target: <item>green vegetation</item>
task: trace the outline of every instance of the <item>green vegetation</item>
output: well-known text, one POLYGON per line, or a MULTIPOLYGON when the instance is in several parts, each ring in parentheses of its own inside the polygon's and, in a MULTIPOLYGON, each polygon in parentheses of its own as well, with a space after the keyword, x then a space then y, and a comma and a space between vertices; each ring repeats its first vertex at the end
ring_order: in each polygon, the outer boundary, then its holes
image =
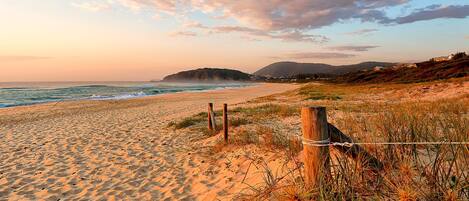
POLYGON ((243 114, 246 118, 250 118, 255 120, 258 119, 263 119, 273 117, 281 117, 283 118, 292 116, 299 115, 300 109, 299 111, 299 107, 295 106, 279 104, 264 104, 259 106, 251 107, 240 107, 236 108, 231 112, 243 114))
POLYGON ((194 125, 200 122, 202 120, 198 119, 189 117, 190 118, 184 118, 182 121, 178 122, 170 122, 168 125, 168 127, 174 127, 176 129, 181 129, 189 127, 194 125))
POLYGON ((163 81, 222 81, 226 80, 233 81, 251 81, 251 75, 242 72, 237 70, 226 69, 210 68, 201 68, 199 69, 179 72, 175 74, 169 75, 164 78, 163 81))
MULTIPOLYGON (((265 104, 260 106, 252 107, 238 107, 228 111, 230 116, 229 121, 229 125, 232 127, 237 127, 248 124, 265 119, 275 117, 279 118, 283 118, 292 116, 299 115, 299 107, 293 106, 273 104, 265 104)), ((179 122, 170 122, 167 127, 173 127, 177 129, 189 128, 196 126, 204 125, 204 128, 207 124, 207 112, 202 112, 195 115, 184 119, 179 122)), ((218 123, 218 127, 220 127, 222 122, 222 111, 215 111, 215 116, 218 123)))
POLYGON ((326 94, 322 92, 318 92, 312 91, 313 92, 301 93, 299 94, 306 96, 305 100, 338 100, 342 99, 342 97, 338 95, 330 94, 326 94))
POLYGON ((173 121, 168 124, 167 127, 173 127, 176 129, 182 129, 186 128, 203 123, 207 124, 206 121, 207 123, 206 117, 207 119, 207 114, 206 112, 202 112, 198 114, 190 117, 187 117, 178 122, 175 122, 173 121))

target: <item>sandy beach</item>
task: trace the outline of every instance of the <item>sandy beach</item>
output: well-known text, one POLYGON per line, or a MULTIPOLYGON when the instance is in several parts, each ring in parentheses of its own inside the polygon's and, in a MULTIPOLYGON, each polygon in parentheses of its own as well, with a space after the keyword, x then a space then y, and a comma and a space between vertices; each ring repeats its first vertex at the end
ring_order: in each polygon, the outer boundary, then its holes
POLYGON ((188 92, 162 95, 128 100, 88 101, 75 101, 44 104, 0 109, 0 200, 162 200, 212 200, 220 196, 226 196, 237 181, 228 175, 216 175, 219 168, 205 161, 204 157, 197 154, 200 147, 194 143, 200 134, 179 132, 167 127, 168 122, 193 114, 205 111, 208 102, 214 102, 217 110, 224 102, 232 106, 259 97, 295 89, 300 85, 286 84, 260 84, 251 87, 199 92, 188 92))

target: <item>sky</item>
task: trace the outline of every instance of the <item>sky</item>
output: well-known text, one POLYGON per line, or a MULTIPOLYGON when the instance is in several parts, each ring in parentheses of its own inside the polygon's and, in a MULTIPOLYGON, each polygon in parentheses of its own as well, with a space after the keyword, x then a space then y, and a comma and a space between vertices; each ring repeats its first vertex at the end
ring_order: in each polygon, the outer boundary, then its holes
POLYGON ((158 79, 175 72, 203 67, 214 67, 231 68, 251 73, 273 62, 284 61, 309 62, 335 64, 349 64, 367 61, 415 62, 460 51, 469 52, 469 0, 258 0, 40 0, 0 0, 0 82, 35 81, 144 81, 158 79))

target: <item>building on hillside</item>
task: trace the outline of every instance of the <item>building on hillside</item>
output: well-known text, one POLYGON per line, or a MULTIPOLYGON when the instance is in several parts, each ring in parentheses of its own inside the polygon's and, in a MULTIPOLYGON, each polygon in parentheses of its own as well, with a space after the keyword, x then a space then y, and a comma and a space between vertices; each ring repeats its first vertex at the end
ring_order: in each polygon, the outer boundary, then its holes
POLYGON ((415 68, 418 66, 414 63, 399 63, 392 67, 392 69, 408 68, 415 68))
POLYGON ((431 59, 430 60, 430 61, 437 62, 447 61, 451 59, 452 57, 452 55, 448 56, 445 56, 435 57, 431 59))

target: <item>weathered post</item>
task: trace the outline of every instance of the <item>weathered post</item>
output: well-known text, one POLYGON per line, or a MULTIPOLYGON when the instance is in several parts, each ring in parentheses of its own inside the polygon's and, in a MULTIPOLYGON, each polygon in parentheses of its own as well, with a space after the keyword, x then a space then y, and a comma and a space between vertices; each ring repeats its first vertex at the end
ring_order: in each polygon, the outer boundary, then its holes
POLYGON ((212 108, 212 111, 210 113, 211 117, 211 121, 213 130, 217 130, 217 126, 216 121, 215 114, 212 108))
POLYGON ((322 181, 330 176, 329 146, 326 146, 329 142, 328 126, 326 113, 326 109, 323 107, 304 107, 301 111, 303 139, 303 148, 306 185, 311 188, 315 188, 319 187, 321 181, 322 181))
POLYGON ((212 119, 213 103, 208 103, 208 113, 207 111, 208 116, 207 121, 208 119, 208 128, 209 130, 213 130, 212 119))
POLYGON ((223 127, 224 135, 224 139, 227 144, 228 140, 228 115, 227 104, 224 104, 223 107, 223 127))

